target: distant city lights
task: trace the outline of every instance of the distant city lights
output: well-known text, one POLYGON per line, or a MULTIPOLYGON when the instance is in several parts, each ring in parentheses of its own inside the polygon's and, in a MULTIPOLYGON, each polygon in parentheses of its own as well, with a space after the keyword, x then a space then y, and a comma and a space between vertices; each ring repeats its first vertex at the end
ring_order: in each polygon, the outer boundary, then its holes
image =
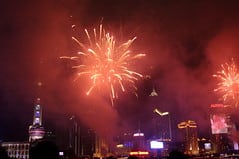
POLYGON ((142 155, 149 155, 149 152, 147 151, 132 151, 131 150, 130 155, 137 155, 135 156, 142 155))
POLYGON ((144 133, 134 133, 133 135, 134 137, 139 136, 144 136, 144 133))

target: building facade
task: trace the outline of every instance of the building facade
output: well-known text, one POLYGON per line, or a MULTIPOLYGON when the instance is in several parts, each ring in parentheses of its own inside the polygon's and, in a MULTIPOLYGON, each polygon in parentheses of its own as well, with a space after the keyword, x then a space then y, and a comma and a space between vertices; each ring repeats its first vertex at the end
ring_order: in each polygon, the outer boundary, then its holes
POLYGON ((211 104, 210 109, 210 118, 211 128, 213 153, 229 153, 233 151, 238 151, 238 144, 235 140, 234 142, 230 136, 233 131, 236 131, 235 122, 232 118, 232 114, 235 112, 235 108, 228 105, 220 104, 211 104))
POLYGON ((44 127, 42 125, 42 109, 40 103, 40 98, 37 98, 37 100, 34 108, 33 123, 33 124, 29 126, 29 142, 34 142, 36 140, 42 139, 44 137, 45 133, 44 127))
POLYGON ((199 153, 198 135, 197 132, 197 125, 195 121, 189 120, 187 121, 185 121, 178 124, 178 128, 180 129, 184 129, 185 145, 185 154, 192 155, 198 155, 199 153))
POLYGON ((29 142, 3 142, 2 141, 1 146, 6 149, 7 153, 10 158, 23 159, 29 159, 29 152, 30 146, 29 142))

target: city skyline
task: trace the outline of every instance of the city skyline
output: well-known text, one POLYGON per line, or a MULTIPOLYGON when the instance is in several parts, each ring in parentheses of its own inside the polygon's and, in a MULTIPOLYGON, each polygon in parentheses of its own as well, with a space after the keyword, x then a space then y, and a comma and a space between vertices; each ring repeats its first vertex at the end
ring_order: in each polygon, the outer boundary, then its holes
POLYGON ((69 0, 34 2, 23 3, 14 0, 12 1, 0 2, 1 6, 0 41, 1 64, 0 87, 0 101, 2 113, 0 117, 0 140, 27 140, 27 129, 32 121, 32 115, 35 99, 40 95, 43 109, 44 127, 59 127, 59 121, 63 122, 73 114, 80 118, 82 122, 97 130, 101 134, 109 133, 113 135, 128 130, 136 130, 139 126, 146 130, 150 130, 151 114, 156 107, 161 110, 170 112, 175 127, 180 121, 193 120, 197 122, 200 136, 210 134, 209 108, 211 104, 218 103, 218 95, 213 90, 218 82, 211 76, 219 69, 221 64, 227 62, 233 57, 236 64, 239 64, 238 53, 238 20, 237 1, 202 1, 198 2, 186 1, 177 2, 173 1, 146 1, 142 0, 122 1, 115 1, 105 0, 98 2, 92 0, 86 1, 69 0), (131 49, 136 52, 147 54, 141 63, 135 63, 136 68, 145 75, 144 79, 137 82, 137 97, 128 92, 120 94, 119 98, 112 107, 108 98, 100 96, 100 91, 94 93, 90 96, 85 96, 83 89, 85 83, 84 79, 73 83, 74 72, 71 68, 71 64, 58 57, 65 55, 74 56, 77 50, 73 47, 71 36, 83 37, 84 28, 91 29, 101 23, 120 41, 125 41, 133 37, 137 37, 131 49), (155 87, 158 96, 154 97, 149 96, 155 87), (42 87, 39 92, 38 82, 42 82, 42 87), (20 134, 15 134, 16 130, 20 134))

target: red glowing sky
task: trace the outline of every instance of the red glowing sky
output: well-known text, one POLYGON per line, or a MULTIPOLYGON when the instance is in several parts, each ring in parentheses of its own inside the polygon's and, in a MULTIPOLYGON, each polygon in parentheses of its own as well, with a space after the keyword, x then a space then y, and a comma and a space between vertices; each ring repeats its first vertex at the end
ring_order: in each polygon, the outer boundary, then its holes
POLYGON ((45 1, 23 3, 16 0, 10 1, 0 2, 1 9, 0 36, 1 67, 0 82, 0 99, 2 114, 0 120, 0 124, 4 128, 0 128, 0 137, 8 139, 24 138, 29 124, 31 124, 34 100, 39 93, 36 84, 39 80, 43 81, 43 85, 40 91, 44 109, 45 124, 51 125, 73 113, 79 116, 82 121, 93 127, 102 134, 110 131, 114 134, 124 130, 136 130, 140 122, 143 130, 149 127, 151 110, 155 105, 164 111, 171 111, 175 126, 179 121, 191 119, 198 122, 200 133, 205 134, 210 133, 208 108, 211 103, 217 103, 217 97, 213 91, 215 84, 212 74, 219 69, 221 64, 234 57, 235 61, 239 63, 238 57, 239 47, 239 22, 238 1, 186 1, 173 1, 119 0, 113 1, 107 0, 99 1, 87 0, 79 1, 75 0, 45 1), (138 82, 138 91, 139 97, 124 95, 117 102, 115 107, 111 107, 106 98, 102 98, 98 91, 91 97, 85 97, 83 91, 84 79, 79 83, 72 82, 74 71, 70 69, 70 64, 58 58, 63 55, 74 55, 75 51, 71 39, 72 35, 82 37, 83 28, 92 29, 102 20, 105 27, 114 33, 118 40, 125 41, 137 35, 137 39, 131 48, 138 53, 148 54, 136 68, 141 72, 152 77, 138 82), (151 91, 153 86, 157 89, 159 96, 155 100, 147 96, 151 91), (18 125, 22 133, 11 135, 17 128, 11 125, 18 125), (77 30, 72 31, 72 24, 77 25, 77 30))

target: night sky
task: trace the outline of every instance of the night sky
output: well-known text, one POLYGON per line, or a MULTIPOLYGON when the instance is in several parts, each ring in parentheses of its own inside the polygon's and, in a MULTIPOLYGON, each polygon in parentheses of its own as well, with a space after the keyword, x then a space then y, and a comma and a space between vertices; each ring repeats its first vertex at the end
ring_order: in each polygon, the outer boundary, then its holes
POLYGON ((174 127, 180 122, 186 120, 195 120, 198 124, 199 136, 210 134, 209 108, 210 104, 219 102, 217 94, 213 91, 217 82, 211 75, 220 69, 220 65, 234 57, 236 63, 239 63, 239 20, 238 1, 226 0, 202 0, 198 1, 186 0, 90 0, 50 0, 36 1, 0 0, 0 99, 1 112, 0 119, 0 139, 4 141, 22 141, 27 140, 28 132, 28 126, 32 123, 34 103, 37 97, 41 97, 43 112, 43 125, 53 131, 59 131, 59 127, 66 130, 67 122, 71 115, 75 115, 84 123, 93 128, 100 134, 112 134, 112 136, 124 131, 135 131, 140 127, 146 134, 150 134, 150 128, 152 109, 156 107, 163 111, 170 111, 174 127), (84 28, 91 30, 101 24, 108 30, 114 34, 117 40, 122 41, 137 37, 130 49, 137 53, 145 53, 146 57, 134 64, 138 71, 148 77, 136 82, 138 97, 129 93, 122 94, 112 107, 107 97, 101 95, 99 91, 94 92, 91 96, 85 96, 84 87, 84 79, 73 82, 75 72, 71 68, 71 63, 58 57, 63 56, 74 56, 77 51, 71 38, 73 36, 84 38, 84 28), (148 97, 154 87, 157 91, 159 97, 148 97), (40 89, 37 84, 40 80, 43 84, 40 89), (72 25, 76 26, 73 30, 72 25))

